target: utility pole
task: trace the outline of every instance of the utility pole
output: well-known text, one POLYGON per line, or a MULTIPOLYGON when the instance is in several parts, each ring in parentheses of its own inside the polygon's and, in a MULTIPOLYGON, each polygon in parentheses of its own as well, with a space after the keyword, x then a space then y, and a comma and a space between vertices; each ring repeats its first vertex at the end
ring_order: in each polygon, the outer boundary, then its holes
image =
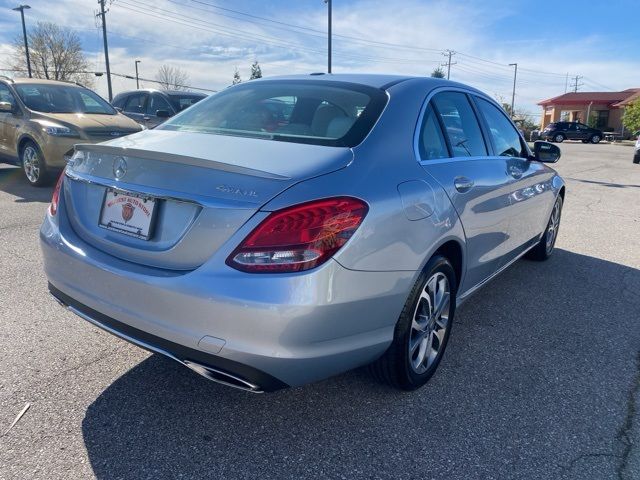
POLYGON ((32 8, 28 5, 21 5, 11 10, 20 11, 21 15, 23 34, 25 49, 28 74, 29 78, 32 78, 32 73, 31 69, 29 53, 27 36, 25 23, 24 10, 32 8))
POLYGON ((515 114, 514 109, 515 96, 516 86, 517 73, 518 65, 517 63, 511 63, 513 64, 509 64, 509 66, 513 66, 515 67, 514 72, 513 91, 512 91, 511 112, 511 118, 513 119, 515 114))
POLYGON ((452 63, 452 56, 456 54, 456 52, 452 50, 448 49, 441 53, 445 56, 448 56, 448 61, 444 64, 441 65, 447 67, 447 81, 448 79, 449 81, 450 77, 451 66, 456 64, 456 62, 452 63))
POLYGON ((138 68, 138 64, 142 62, 139 60, 135 60, 135 64, 136 80, 136 88, 139 89, 139 79, 138 68))
POLYGON ((328 7, 328 66, 328 70, 327 68, 328 73, 332 73, 332 0, 324 0, 328 7))
POLYGON ((569 74, 567 71, 566 75, 565 84, 565 89, 564 93, 567 93, 568 85, 569 74))
POLYGON ((102 23, 103 37, 106 69, 108 92, 108 96, 110 103, 113 98, 111 78, 108 50, 107 30, 106 23, 106 19, 105 4, 106 0, 98 0, 100 7, 101 11, 98 15, 101 17, 102 23))
POLYGON ((583 76, 577 75, 574 78, 573 76, 574 84, 573 82, 570 86, 573 90, 574 93, 577 93, 580 86, 584 85, 583 84, 578 82, 583 78, 583 76))

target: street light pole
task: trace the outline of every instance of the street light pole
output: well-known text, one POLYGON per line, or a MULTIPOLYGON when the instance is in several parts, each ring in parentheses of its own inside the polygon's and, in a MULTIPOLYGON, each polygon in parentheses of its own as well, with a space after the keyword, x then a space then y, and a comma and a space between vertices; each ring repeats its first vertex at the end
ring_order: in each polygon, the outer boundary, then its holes
POLYGON ((513 64, 509 64, 509 66, 513 66, 515 67, 514 72, 513 91, 512 91, 511 112, 511 118, 515 117, 514 116, 514 108, 515 96, 516 86, 517 72, 518 64, 516 63, 511 63, 513 64))
POLYGON ((138 68, 138 64, 142 62, 139 60, 135 60, 135 64, 136 80, 136 88, 139 89, 139 81, 138 68))
POLYGON ((324 0, 328 7, 328 69, 328 73, 332 73, 332 0, 324 0))
POLYGON ((15 11, 20 11, 21 15, 23 33, 25 49, 28 74, 29 78, 32 78, 32 73, 31 69, 29 53, 27 36, 25 23, 24 10, 32 8, 28 5, 19 5, 21 6, 11 9, 15 11))

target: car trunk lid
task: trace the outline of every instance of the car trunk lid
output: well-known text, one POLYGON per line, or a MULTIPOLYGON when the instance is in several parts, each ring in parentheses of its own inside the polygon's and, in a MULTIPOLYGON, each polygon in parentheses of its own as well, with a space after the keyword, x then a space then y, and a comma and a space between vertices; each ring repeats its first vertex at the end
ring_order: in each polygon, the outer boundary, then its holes
MULTIPOLYGON (((209 258, 264 204, 295 183, 345 167, 353 159, 351 149, 197 133, 162 131, 145 131, 131 136, 96 145, 78 145, 76 149, 84 152, 82 161, 75 160, 68 166, 64 194, 71 226, 78 235, 93 246, 122 259, 141 264, 165 269, 188 270, 196 268, 209 258), (118 193, 128 192, 143 198, 155 199, 152 233, 148 240, 100 227, 107 190, 118 193)), ((126 223, 129 211, 123 211, 120 221, 126 223)))

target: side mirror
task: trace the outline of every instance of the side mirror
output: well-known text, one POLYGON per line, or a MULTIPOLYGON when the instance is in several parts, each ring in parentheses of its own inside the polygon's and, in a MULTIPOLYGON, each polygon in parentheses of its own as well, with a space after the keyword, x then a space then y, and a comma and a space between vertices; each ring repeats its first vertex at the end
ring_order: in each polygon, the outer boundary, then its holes
POLYGON ((167 110, 157 110, 155 113, 158 118, 167 118, 171 117, 171 113, 167 110))
POLYGON ((12 103, 8 102, 0 102, 0 112, 11 113, 14 111, 14 107, 12 103))
POLYGON ((123 111, 124 110, 120 107, 114 107, 114 108, 118 113, 122 113, 123 111))
POLYGON ((560 159, 561 155, 561 151, 559 147, 551 143, 543 141, 535 141, 533 151, 535 160, 545 163, 556 163, 560 159))

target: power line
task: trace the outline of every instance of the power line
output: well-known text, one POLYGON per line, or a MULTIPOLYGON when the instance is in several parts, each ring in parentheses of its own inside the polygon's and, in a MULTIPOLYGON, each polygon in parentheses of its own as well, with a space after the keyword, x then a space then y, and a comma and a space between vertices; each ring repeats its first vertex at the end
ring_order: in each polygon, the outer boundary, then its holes
MULTIPOLYGON (((262 42, 279 47, 318 54, 324 52, 267 36, 258 34, 245 35, 229 30, 222 25, 173 12, 168 10, 155 7, 152 5, 141 2, 137 2, 133 4, 126 1, 120 0, 117 5, 121 8, 145 15, 197 29, 214 33, 225 36, 240 38, 247 41, 255 42, 256 38, 262 38, 262 42), (144 7, 155 8, 153 12, 147 10, 143 10, 144 7)), ((378 61, 382 63, 389 63, 404 64, 408 63, 415 64, 420 59, 411 59, 391 57, 375 57, 351 54, 347 54, 343 52, 337 52, 336 55, 346 58, 351 58, 361 60, 369 60, 378 61)))

